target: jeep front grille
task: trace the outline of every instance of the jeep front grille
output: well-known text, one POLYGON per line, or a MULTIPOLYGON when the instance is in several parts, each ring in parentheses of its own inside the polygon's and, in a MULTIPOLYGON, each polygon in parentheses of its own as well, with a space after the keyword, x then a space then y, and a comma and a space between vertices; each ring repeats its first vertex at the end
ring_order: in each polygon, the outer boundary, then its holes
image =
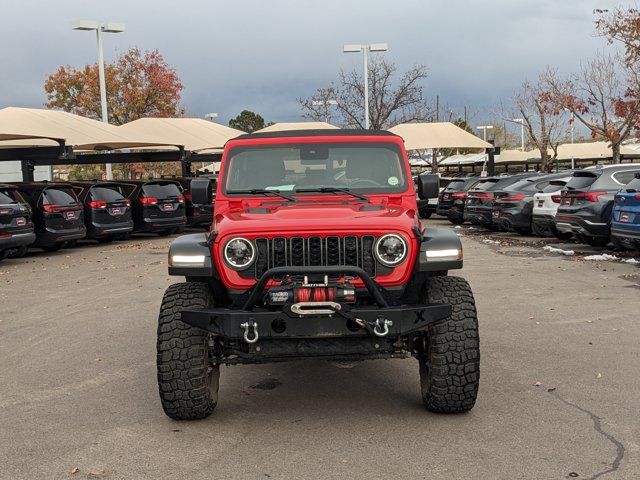
POLYGON ((268 268, 287 266, 325 266, 346 265, 360 267, 373 277, 376 273, 376 262, 373 255, 373 248, 375 241, 375 237, 370 235, 360 236, 332 236, 324 237, 316 236, 307 238, 299 237, 284 238, 278 237, 272 239, 262 238, 255 239, 257 254, 255 265, 255 277, 259 278, 268 268))

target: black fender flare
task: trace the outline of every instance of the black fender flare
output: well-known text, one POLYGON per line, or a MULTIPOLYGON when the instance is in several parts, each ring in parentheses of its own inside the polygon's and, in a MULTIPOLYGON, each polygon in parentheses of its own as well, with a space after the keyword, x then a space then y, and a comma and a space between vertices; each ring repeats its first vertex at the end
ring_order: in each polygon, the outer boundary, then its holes
POLYGON ((463 253, 462 244, 459 237, 453 230, 441 228, 425 228, 421 235, 420 247, 417 264, 418 271, 425 272, 445 271, 463 268, 463 253))
POLYGON ((168 274, 174 276, 197 277, 204 277, 211 278, 214 274, 215 265, 212 261, 211 252, 211 246, 214 238, 211 234, 201 233, 180 236, 174 240, 170 246, 168 257, 168 274))

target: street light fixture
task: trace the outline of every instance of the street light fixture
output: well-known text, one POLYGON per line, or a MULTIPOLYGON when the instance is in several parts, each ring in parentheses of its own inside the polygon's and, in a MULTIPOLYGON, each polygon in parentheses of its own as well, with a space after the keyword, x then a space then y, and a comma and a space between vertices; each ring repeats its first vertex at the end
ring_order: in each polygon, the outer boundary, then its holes
POLYGON ((207 113, 204 118, 207 120, 212 121, 216 118, 218 117, 218 113, 207 113))
POLYGON ((520 118, 515 118, 517 119, 512 119, 513 122, 520 124, 521 128, 521 151, 524 152, 525 150, 524 128, 524 119, 520 118))
POLYGON ((480 130, 483 130, 483 139, 486 143, 487 139, 487 131, 488 129, 492 129, 495 128, 491 125, 484 125, 482 126, 477 126, 476 128, 480 130))
POLYGON ((326 99, 324 100, 313 100, 312 103, 313 106, 320 106, 324 107, 324 112, 325 122, 329 122, 330 117, 329 110, 329 106, 337 106, 338 102, 334 99, 326 99))
MULTIPOLYGON (((98 65, 101 107, 102 121, 108 124, 108 115, 104 66, 104 60, 102 38, 102 33, 120 33, 125 31, 125 26, 121 23, 106 22, 102 24, 96 21, 81 20, 74 23, 72 28, 76 30, 91 31, 96 30, 98 53, 98 65)), ((112 167, 111 163, 106 163, 106 174, 107 180, 113 180, 112 167)))
POLYGON ((364 93, 365 115, 365 129, 370 129, 369 108, 369 99, 368 76, 368 56, 369 52, 387 51, 389 46, 385 43, 378 43, 374 44, 348 44, 344 45, 343 50, 344 53, 356 53, 363 52, 364 78, 364 93))

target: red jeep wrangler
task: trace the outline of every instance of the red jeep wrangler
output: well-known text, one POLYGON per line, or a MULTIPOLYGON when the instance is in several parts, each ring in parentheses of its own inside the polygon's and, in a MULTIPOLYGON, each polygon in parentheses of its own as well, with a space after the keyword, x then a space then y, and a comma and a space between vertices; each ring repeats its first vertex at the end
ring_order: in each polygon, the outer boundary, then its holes
MULTIPOLYGON (((456 234, 449 230, 420 227, 415 193, 407 155, 401 138, 385 131, 321 130, 241 135, 225 145, 217 187, 214 223, 207 234, 185 235, 175 240, 169 250, 169 275, 185 276, 186 282, 171 285, 165 293, 160 310, 157 346, 157 367, 160 397, 165 414, 174 419, 192 419, 208 417, 217 405, 220 365, 263 363, 311 357, 345 361, 416 356, 419 363, 422 397, 427 409, 437 412, 466 412, 474 406, 479 384, 479 346, 477 314, 471 289, 465 279, 447 276, 449 270, 462 268, 462 246, 456 234)), ((194 203, 205 204, 212 202, 210 180, 193 179, 191 192, 194 203)), ((438 176, 422 175, 417 185, 421 199, 439 196, 438 176)))

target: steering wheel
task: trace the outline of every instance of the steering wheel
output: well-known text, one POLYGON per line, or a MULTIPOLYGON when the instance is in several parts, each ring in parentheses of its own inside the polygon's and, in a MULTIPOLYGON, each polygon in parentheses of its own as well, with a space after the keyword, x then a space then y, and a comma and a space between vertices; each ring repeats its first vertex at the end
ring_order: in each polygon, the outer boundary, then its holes
POLYGON ((367 186, 380 187, 382 186, 378 183, 370 179, 358 179, 348 185, 351 187, 355 187, 360 186, 365 187, 367 186))

